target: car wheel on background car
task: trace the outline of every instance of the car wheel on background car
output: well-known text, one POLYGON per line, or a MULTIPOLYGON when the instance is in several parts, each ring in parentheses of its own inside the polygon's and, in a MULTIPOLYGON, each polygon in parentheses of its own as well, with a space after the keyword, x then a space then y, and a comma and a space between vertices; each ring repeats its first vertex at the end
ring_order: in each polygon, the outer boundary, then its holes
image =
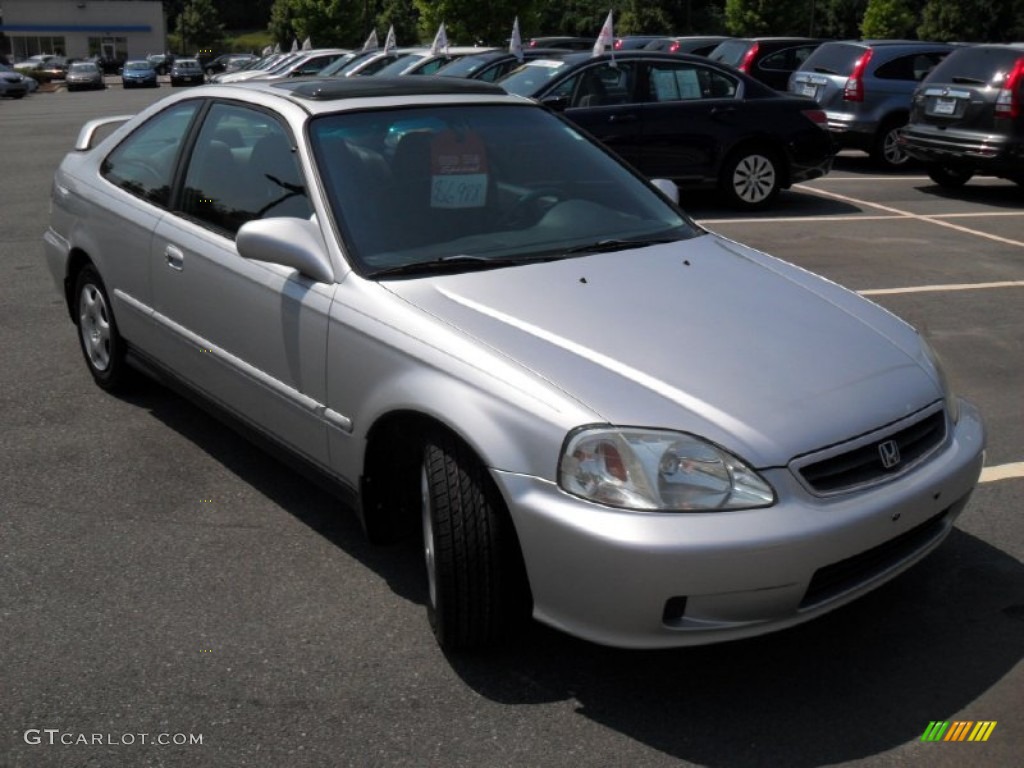
POLYGON ((729 203, 735 207, 746 209, 760 208, 771 202, 777 195, 781 188, 781 171, 777 157, 774 152, 761 148, 751 147, 736 151, 727 158, 722 168, 719 184, 729 203))
POLYGON ((74 315, 78 328, 80 345, 91 375, 101 388, 111 391, 121 388, 130 379, 130 371, 125 360, 125 344, 119 333, 111 308, 111 304, 102 280, 93 266, 88 265, 80 271, 75 282, 74 297, 74 315))
POLYGON ((421 475, 423 545, 428 584, 428 614, 431 626, 441 647, 447 651, 476 649, 491 645, 523 623, 529 614, 528 591, 522 557, 510 518, 498 491, 485 468, 466 445, 453 436, 443 432, 435 432, 425 442, 421 475))
POLYGON ((940 186, 949 189, 956 189, 965 185, 973 176, 972 172, 955 168, 950 166, 930 164, 927 168, 927 173, 930 179, 940 186))
POLYGON ((875 138, 875 142, 871 154, 873 160, 884 168, 891 169, 901 168, 907 164, 909 158, 900 142, 900 133, 907 120, 890 118, 884 122, 875 138))

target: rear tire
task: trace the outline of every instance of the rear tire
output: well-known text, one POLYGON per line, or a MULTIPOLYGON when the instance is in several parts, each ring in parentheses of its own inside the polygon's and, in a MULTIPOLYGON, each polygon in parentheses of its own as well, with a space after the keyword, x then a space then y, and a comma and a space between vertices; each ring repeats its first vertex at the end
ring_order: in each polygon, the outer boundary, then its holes
POLYGON ((964 186, 972 177, 974 173, 942 165, 928 165, 927 172, 931 180, 941 187, 948 189, 958 189, 964 186))
POLYGON ((871 155, 873 160, 882 167, 888 170, 899 170, 909 162, 910 158, 902 147, 899 141, 901 129, 906 125, 906 121, 898 118, 890 118, 883 123, 876 136, 871 155))
POLYGON ((425 440, 421 473, 423 545, 428 582, 428 618, 439 645, 446 651, 462 651, 478 649, 493 645, 523 624, 529 615, 529 595, 522 558, 512 523, 499 492, 485 468, 466 445, 452 435, 438 431, 425 440))
POLYGON ((782 182, 781 168, 777 155, 772 151, 755 147, 751 147, 736 151, 728 157, 723 165, 719 180, 719 186, 731 206, 744 210, 752 210, 764 207, 774 200, 781 188, 782 182))
POLYGON ((97 385, 108 392, 123 390, 132 378, 132 373, 125 360, 126 345, 118 330, 109 298, 102 280, 93 265, 88 265, 79 272, 75 283, 74 298, 74 315, 78 329, 79 342, 89 371, 97 385))

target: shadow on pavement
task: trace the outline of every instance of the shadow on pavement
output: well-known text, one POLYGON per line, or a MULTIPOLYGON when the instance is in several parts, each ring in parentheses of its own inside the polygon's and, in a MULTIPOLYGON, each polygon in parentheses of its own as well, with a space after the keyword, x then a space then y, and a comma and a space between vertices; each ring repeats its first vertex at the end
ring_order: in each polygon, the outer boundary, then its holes
MULTIPOLYGON (((515 706, 574 700, 582 716, 676 758, 708 766, 797 768, 868 758, 919 738, 930 720, 949 719, 1003 678, 1024 656, 1024 564, 971 535, 958 530, 927 559, 883 588, 823 618, 774 635, 719 645, 662 651, 622 651, 589 644, 533 623, 509 647, 477 655, 449 656, 449 663, 466 685, 490 701, 515 706)), ((335 498, 165 388, 153 385, 124 400, 143 408, 340 549, 380 575, 397 596, 423 605, 426 596, 418 541, 388 547, 374 547, 365 540, 356 519, 335 498)))

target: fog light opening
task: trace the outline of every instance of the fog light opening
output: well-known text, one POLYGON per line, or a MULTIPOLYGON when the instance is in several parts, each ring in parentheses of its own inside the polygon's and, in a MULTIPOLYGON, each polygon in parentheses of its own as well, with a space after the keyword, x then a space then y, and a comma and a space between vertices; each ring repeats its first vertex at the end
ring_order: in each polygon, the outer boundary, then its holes
POLYGON ((666 601, 663 611, 663 615, 662 619, 664 624, 676 624, 681 621, 685 613, 688 598, 685 596, 673 596, 666 601))

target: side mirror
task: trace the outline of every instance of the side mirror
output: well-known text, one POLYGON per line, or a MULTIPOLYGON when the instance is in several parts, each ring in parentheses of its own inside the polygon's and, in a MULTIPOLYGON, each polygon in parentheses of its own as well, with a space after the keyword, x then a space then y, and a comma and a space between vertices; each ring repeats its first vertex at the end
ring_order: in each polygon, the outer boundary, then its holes
POLYGON ((679 201, 679 195, 678 186, 673 182, 667 179, 659 178, 651 179, 651 184, 675 204, 678 205, 679 201))
POLYGON ((239 230, 236 237, 236 247, 243 258, 268 262, 293 268, 317 282, 334 283, 334 274, 319 227, 312 220, 289 217, 274 217, 246 222, 239 230))

